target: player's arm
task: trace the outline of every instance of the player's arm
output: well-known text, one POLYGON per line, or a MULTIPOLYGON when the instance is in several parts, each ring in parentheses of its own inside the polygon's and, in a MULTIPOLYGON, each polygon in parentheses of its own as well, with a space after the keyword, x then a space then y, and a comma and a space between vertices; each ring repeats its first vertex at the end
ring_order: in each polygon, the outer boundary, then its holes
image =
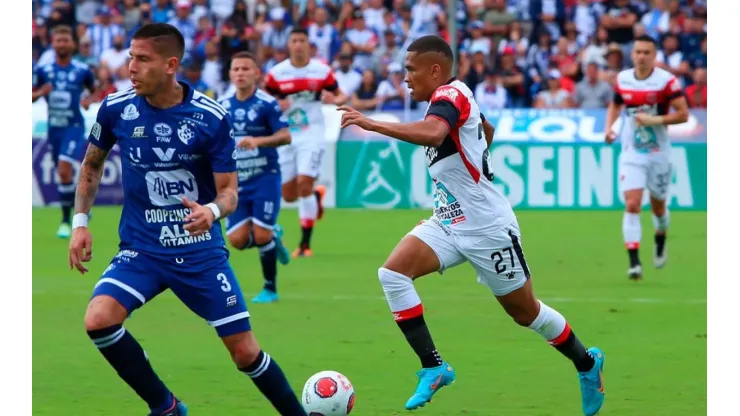
POLYGON ((288 111, 291 105, 291 100, 284 95, 280 89, 278 83, 272 74, 269 71, 265 77, 265 90, 271 95, 277 99, 281 109, 284 111, 288 111))
POLYGON ((47 81, 44 73, 39 69, 34 71, 33 78, 32 102, 35 102, 42 97, 46 96, 50 93, 52 88, 51 84, 47 81))
POLYGON ((273 106, 268 115, 268 122, 274 134, 264 138, 260 138, 259 143, 259 147, 277 147, 291 143, 291 135, 289 129, 287 117, 283 113, 280 106, 273 106))
POLYGON ((85 77, 83 85, 88 92, 87 97, 83 98, 80 104, 86 111, 95 100, 95 81, 94 74, 89 70, 85 73, 85 77))
POLYGON ((349 98, 339 87, 337 82, 332 71, 323 82, 322 102, 329 104, 333 104, 339 106, 346 104, 349 98))
POLYGON ((643 113, 636 115, 635 119, 638 124, 645 126, 669 125, 685 123, 689 117, 689 110, 687 101, 682 91, 680 84, 676 78, 672 78, 667 84, 663 92, 664 99, 669 102, 674 111, 664 115, 652 115, 643 113))
POLYGON ((609 104, 607 111, 605 128, 606 136, 605 142, 612 143, 616 138, 616 133, 612 131, 612 127, 618 118, 622 111, 624 106, 624 101, 618 86, 616 85, 612 100, 609 104))
POLYGON ((366 130, 372 131, 410 143, 423 146, 438 147, 449 133, 450 129, 448 123, 438 118, 429 116, 423 120, 416 122, 406 123, 386 122, 374 120, 368 118, 358 111, 349 107, 342 106, 337 109, 345 112, 342 116, 342 128, 351 125, 355 125, 366 130))
POLYGON ((214 180, 217 192, 217 196, 212 202, 219 209, 220 217, 224 217, 229 215, 235 211, 238 203, 238 184, 236 172, 214 172, 214 180))
POLYGON ((494 134, 495 132, 495 128, 485 117, 481 112, 480 118, 481 117, 483 129, 485 137, 485 139, 487 143, 487 147, 491 148, 490 147, 492 143, 494 134))

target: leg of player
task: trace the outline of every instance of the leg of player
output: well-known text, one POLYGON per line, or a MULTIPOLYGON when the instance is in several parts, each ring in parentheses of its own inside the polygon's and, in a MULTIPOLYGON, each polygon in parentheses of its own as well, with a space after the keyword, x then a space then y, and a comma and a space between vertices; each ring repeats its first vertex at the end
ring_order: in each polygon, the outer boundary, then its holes
POLYGON ((419 380, 416 391, 406 404, 406 409, 411 410, 425 405, 439 389, 452 383, 455 379, 455 373, 452 367, 443 361, 437 350, 424 318, 422 303, 413 283, 415 279, 440 270, 440 259, 430 246, 414 235, 408 235, 400 241, 384 264, 378 271, 378 276, 397 325, 421 361, 422 369, 418 374, 419 380))
MULTIPOLYGON (((531 329, 539 334, 562 354, 573 362, 578 372, 581 387, 583 412, 587 416, 593 416, 599 411, 603 404, 604 396, 602 373, 604 362, 604 356, 600 349, 594 347, 587 350, 573 332, 563 316, 553 308, 536 299, 532 286, 531 279, 527 279, 523 286, 505 295, 497 296, 498 301, 517 324, 531 329)), ((528 278, 529 273, 526 264, 522 264, 524 273, 528 278)))
POLYGON ((58 229, 57 234, 58 238, 69 238, 71 234, 71 211, 74 205, 76 187, 74 181, 74 169, 72 164, 66 160, 59 160, 57 167, 57 171, 59 178, 59 183, 57 187, 62 213, 62 221, 58 229))
MULTIPOLYGON (((108 295, 96 295, 90 302, 84 320, 86 331, 93 342, 111 366, 115 369, 119 376, 136 392, 138 396, 148 404, 152 416, 183 416, 187 414, 187 409, 163 383, 153 369, 146 354, 141 346, 131 334, 122 326, 129 313, 127 309, 113 297, 108 295)), ((112 290, 125 291, 115 285, 107 284, 108 288, 112 290)), ((134 291, 131 287, 127 286, 129 290, 134 291)), ((142 295, 137 292, 138 297, 142 295)))
MULTIPOLYGON (((280 415, 287 416, 305 416, 306 413, 283 372, 275 360, 261 349, 252 331, 248 330, 231 335, 222 336, 222 340, 229 351, 234 362, 239 370, 249 376, 260 391, 273 405, 280 415)), ((240 321, 236 321, 232 324, 239 324, 240 321)))
POLYGON ((294 257, 310 257, 312 253, 310 246, 313 228, 315 223, 319 216, 319 212, 323 212, 322 201, 323 193, 315 189, 315 177, 299 174, 296 179, 298 198, 298 208, 299 216, 302 232, 302 236, 300 244, 298 248, 293 254, 294 257))
POLYGON ((254 247, 258 247, 265 282, 263 290, 251 301, 258 303, 270 303, 278 300, 276 287, 277 251, 277 246, 273 231, 249 221, 237 227, 227 229, 228 238, 231 245, 238 250, 242 250, 254 247))
POLYGON ((651 196, 651 203, 653 215, 653 222, 655 230, 655 249, 654 264, 656 268, 661 268, 665 265, 667 258, 667 252, 665 248, 667 233, 670 222, 670 213, 667 208, 665 199, 659 199, 652 195, 651 196))
POLYGON ((624 241, 629 257, 629 264, 628 275, 630 279, 637 280, 642 279, 642 268, 639 256, 639 248, 642 234, 641 227, 640 216, 643 194, 643 189, 632 189, 624 192, 625 204, 625 211, 622 224, 624 241))

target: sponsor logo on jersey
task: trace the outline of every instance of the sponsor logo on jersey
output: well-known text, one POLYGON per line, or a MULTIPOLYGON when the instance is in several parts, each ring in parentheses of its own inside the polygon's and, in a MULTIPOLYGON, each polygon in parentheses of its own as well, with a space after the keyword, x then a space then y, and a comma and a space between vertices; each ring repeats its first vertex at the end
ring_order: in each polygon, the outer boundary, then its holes
POLYGON ((455 88, 449 87, 447 88, 443 88, 438 90, 435 94, 435 99, 441 99, 445 97, 446 97, 453 101, 456 101, 459 95, 459 93, 455 88))
POLYGON ((101 140, 100 139, 101 133, 102 128, 99 122, 95 122, 92 127, 91 130, 90 135, 97 141, 101 140))
POLYGON ((174 148, 167 148, 169 149, 164 150, 160 148, 153 148, 154 153, 157 155, 162 162, 167 162, 171 161, 172 157, 174 156, 175 150, 174 148))
POLYGON ((148 172, 145 176, 150 202, 155 206, 161 207, 173 205, 181 205, 183 196, 193 201, 197 201, 199 194, 197 183, 193 174, 185 169, 178 169, 170 171, 158 171, 148 172))
POLYGON ((246 123, 242 122, 235 122, 233 124, 236 130, 243 132, 244 131, 246 127, 246 123))
POLYGON ((128 104, 124 109, 120 116, 123 120, 129 121, 137 119, 140 115, 135 105, 133 104, 128 104))
POLYGON ((139 126, 135 127, 133 132, 131 138, 143 138, 147 137, 145 134, 145 126, 139 126))
POLYGON ((243 120, 246 115, 246 110, 242 109, 243 108, 239 108, 234 111, 234 116, 236 120, 243 120))

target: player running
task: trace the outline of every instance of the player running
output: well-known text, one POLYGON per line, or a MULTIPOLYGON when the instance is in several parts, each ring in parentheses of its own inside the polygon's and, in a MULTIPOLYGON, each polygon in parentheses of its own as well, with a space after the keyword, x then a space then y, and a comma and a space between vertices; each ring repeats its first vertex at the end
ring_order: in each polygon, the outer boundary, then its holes
POLYGON ((326 188, 322 186, 315 187, 316 180, 319 175, 324 146, 324 117, 322 111, 322 103, 340 105, 345 103, 347 98, 338 87, 331 67, 315 59, 311 59, 307 31, 301 27, 292 30, 288 42, 289 58, 273 67, 267 74, 265 81, 265 89, 271 94, 280 99, 280 104, 287 116, 292 136, 292 144, 279 148, 282 177, 282 196, 288 202, 298 201, 298 210, 302 231, 302 237, 299 246, 293 253, 293 257, 307 257, 313 255, 310 246, 314 222, 323 216, 322 198, 326 188))
POLYGON ((521 245, 521 234, 516 217, 507 199, 492 184, 493 177, 488 152, 493 136, 493 128, 482 116, 470 90, 463 82, 452 78, 453 55, 450 46, 439 36, 423 36, 409 44, 406 56, 406 79, 414 100, 430 102, 424 121, 409 123, 396 123, 375 121, 348 107, 342 107, 342 128, 352 125, 425 147, 430 174, 435 185, 435 205, 433 217, 418 225, 402 239, 379 270, 378 275, 395 320, 411 346, 421 360, 422 368, 416 390, 406 404, 408 410, 424 406, 439 389, 452 383, 456 377, 455 371, 438 353, 424 319, 422 304, 413 282, 420 277, 469 262, 477 273, 478 282, 487 286, 507 313, 520 325, 534 330, 575 364, 580 382, 584 415, 595 415, 601 407, 604 399, 602 379, 604 356, 598 348, 585 349, 562 315, 536 298, 521 245))
POLYGON ((95 79, 88 65, 71 58, 76 48, 71 27, 61 25, 52 29, 52 44, 56 57, 56 62, 34 69, 32 98, 33 102, 45 96, 48 107, 48 142, 52 149, 53 160, 56 166, 59 182, 57 186, 62 213, 62 222, 57 231, 58 238, 69 238, 71 232, 70 219, 75 199, 74 164, 79 162, 84 155, 86 146, 84 121, 80 108, 88 109, 92 101, 91 95, 83 99, 82 94, 86 90, 93 94, 95 79))
POLYGON ((628 277, 636 281, 642 278, 643 272, 638 252, 642 234, 640 216, 644 189, 649 190, 655 230, 655 243, 654 266, 661 269, 667 261, 666 240, 670 217, 666 204, 672 175, 670 156, 670 143, 667 132, 667 125, 685 123, 689 115, 688 105, 678 80, 673 74, 655 66, 657 44, 650 36, 641 36, 636 39, 631 53, 635 68, 622 71, 618 74, 613 102, 609 105, 606 123, 607 128, 606 143, 612 143, 618 136, 623 147, 619 157, 619 189, 624 194, 625 210, 622 224, 624 241, 629 255, 628 277), (626 105, 627 110, 620 133, 616 134, 610 129, 626 105), (669 114, 669 107, 675 111, 669 114))
POLYGON ((281 179, 276 148, 291 143, 291 137, 287 121, 276 99, 261 89, 256 88, 256 80, 260 72, 253 56, 246 52, 239 52, 232 57, 230 69, 230 79, 236 88, 235 95, 220 102, 231 114, 238 146, 236 162, 239 186, 239 203, 236 211, 226 218, 226 228, 229 241, 232 246, 240 250, 257 246, 260 256, 265 283, 263 290, 251 301, 257 303, 270 303, 278 300, 276 284, 277 260, 286 265, 290 259, 290 255, 281 240, 282 228, 276 224, 281 202, 281 179))
POLYGON ((225 345, 238 369, 247 375, 282 415, 306 415, 278 364, 260 348, 250 326, 249 314, 238 282, 230 266, 219 220, 236 209, 238 200, 234 134, 230 117, 220 104, 175 79, 184 51, 184 37, 175 27, 165 24, 150 24, 142 27, 134 35, 130 50, 132 60, 129 66, 133 88, 105 98, 89 137, 90 145, 84 160, 77 192, 69 263, 83 274, 88 271, 83 264, 92 258, 92 238, 87 226, 87 215, 98 189, 105 159, 112 146, 117 143, 122 153, 124 204, 119 227, 120 249, 96 285, 85 316, 85 327, 90 338, 116 372, 149 406, 151 415, 183 416, 188 409, 165 385, 154 371, 143 348, 122 325, 131 313, 169 288, 193 311, 213 326, 225 345))

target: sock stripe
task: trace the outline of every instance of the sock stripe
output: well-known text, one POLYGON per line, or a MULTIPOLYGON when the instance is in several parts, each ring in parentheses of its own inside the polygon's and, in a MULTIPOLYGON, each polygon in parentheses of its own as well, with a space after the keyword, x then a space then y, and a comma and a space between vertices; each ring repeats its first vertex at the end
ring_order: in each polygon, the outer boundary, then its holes
POLYGON ((549 340, 548 341, 549 344, 553 346, 557 346, 564 343, 567 340, 571 333, 571 329, 567 321, 565 327, 560 335, 553 339, 549 340))
POLYGON ((125 328, 122 327, 114 333, 110 335, 101 338, 93 339, 94 344, 96 345, 98 349, 102 349, 110 346, 118 342, 125 334, 125 328))
POLYGON ((262 360, 259 365, 254 371, 245 373, 251 378, 256 378, 263 374, 268 368, 271 361, 269 354, 263 352, 262 360))
POLYGON ((76 190, 76 186, 73 182, 69 184, 58 184, 57 187, 58 192, 63 193, 74 193, 76 190))
POLYGON ((417 305, 405 310, 399 311, 394 311, 393 314, 394 320, 397 322, 406 320, 414 318, 423 315, 423 306, 421 303, 417 305))
POLYGON ((270 242, 262 246, 258 246, 258 249, 259 253, 264 253, 269 251, 275 248, 276 246, 275 240, 271 240, 270 242))

